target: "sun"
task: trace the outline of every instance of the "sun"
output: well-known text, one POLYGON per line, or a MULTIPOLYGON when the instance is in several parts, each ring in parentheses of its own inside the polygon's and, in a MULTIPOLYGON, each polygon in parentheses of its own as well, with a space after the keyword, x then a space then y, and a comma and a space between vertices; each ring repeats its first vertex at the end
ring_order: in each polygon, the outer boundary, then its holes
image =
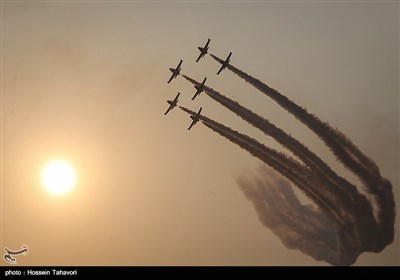
POLYGON ((72 166, 67 162, 63 160, 55 160, 50 162, 43 168, 42 175, 42 183, 45 188, 51 193, 55 195, 62 195, 66 193, 71 190, 74 186, 76 182, 76 174, 72 166))

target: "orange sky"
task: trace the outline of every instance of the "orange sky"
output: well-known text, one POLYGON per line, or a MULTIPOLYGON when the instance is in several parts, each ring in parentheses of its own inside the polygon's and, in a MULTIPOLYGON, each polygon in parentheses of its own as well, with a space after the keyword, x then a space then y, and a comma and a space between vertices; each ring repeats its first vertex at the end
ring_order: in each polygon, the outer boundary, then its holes
MULTIPOLYGON (((277 237, 260 223, 252 206, 237 186, 236 179, 241 175, 255 172, 261 162, 209 130, 200 123, 187 132, 190 121, 187 115, 176 109, 164 117, 167 101, 181 91, 181 104, 195 110, 202 106, 204 114, 254 137, 269 146, 284 151, 278 144, 202 94, 193 101, 194 88, 180 76, 168 85, 169 69, 183 59, 182 72, 198 80, 208 76, 207 84, 267 118, 303 142, 339 172, 354 181, 354 176, 342 168, 319 139, 284 110, 226 69, 217 77, 218 64, 207 56, 197 63, 198 47, 211 37, 210 52, 222 57, 233 51, 231 63, 261 79, 348 135, 380 168, 382 174, 393 183, 398 204, 399 168, 399 2, 334 3, 318 2, 251 3, 243 2, 196 3, 162 2, 147 3, 108 1, 101 2, 79 1, 20 2, 1 1, 1 248, 19 248, 24 244, 29 246, 29 255, 17 258, 20 265, 325 265, 297 251, 285 248, 277 237), (60 157, 73 164, 78 174, 77 184, 73 191, 62 197, 51 196, 40 184, 40 171, 49 160, 60 157)), ((396 232, 396 241, 379 254, 362 254, 355 265, 399 265, 399 238, 396 232)))

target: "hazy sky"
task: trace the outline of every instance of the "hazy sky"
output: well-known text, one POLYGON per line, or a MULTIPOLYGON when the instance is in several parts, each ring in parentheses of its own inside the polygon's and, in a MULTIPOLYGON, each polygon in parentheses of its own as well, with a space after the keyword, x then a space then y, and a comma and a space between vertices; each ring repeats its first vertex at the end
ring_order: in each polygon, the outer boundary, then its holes
MULTIPOLYGON (((265 117, 303 142, 339 172, 354 181, 354 177, 342 168, 319 139, 283 109, 226 69, 217 77, 218 64, 207 55, 197 64, 198 48, 211 38, 210 52, 222 57, 232 52, 231 63, 264 81, 348 135, 366 154, 376 161, 383 175, 392 182, 399 204, 399 2, 286 1, 280 2, 215 2, 51 1, 1 1, 1 80, 1 247, 20 248, 23 243, 29 246, 29 255, 17 258, 20 265, 326 265, 296 251, 285 248, 277 237, 260 223, 253 207, 235 183, 238 176, 256 172, 262 163, 199 123, 188 132, 189 116, 177 109, 164 116, 168 100, 181 91, 180 103, 196 111, 201 105, 204 114, 259 139, 268 146, 284 150, 278 145, 203 94, 191 102, 195 88, 180 76, 168 85, 169 69, 183 59, 182 73, 201 81, 207 75, 209 85, 265 117), (40 173, 44 165, 53 158, 64 158, 74 166, 78 174, 77 184, 72 192, 62 197, 54 197, 41 186, 40 173)), ((356 265, 400 265, 398 230, 395 242, 378 254, 362 253, 356 265)))

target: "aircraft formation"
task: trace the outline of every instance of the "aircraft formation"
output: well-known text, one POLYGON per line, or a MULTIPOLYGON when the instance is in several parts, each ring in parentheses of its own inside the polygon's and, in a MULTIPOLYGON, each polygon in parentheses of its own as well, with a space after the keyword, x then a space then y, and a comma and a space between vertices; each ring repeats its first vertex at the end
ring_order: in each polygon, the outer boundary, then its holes
MULTIPOLYGON (((168 68, 172 73, 171 77, 167 82, 168 84, 174 79, 179 76, 182 68, 183 59, 182 61, 181 59, 176 68, 168 68)), ((179 92, 173 100, 166 100, 169 106, 164 114, 166 115, 172 110, 176 107, 179 100, 180 93, 179 92)), ((210 40, 209 38, 204 46, 205 47, 197 47, 200 53, 196 61, 197 62, 208 53, 210 40)), ((201 84, 193 86, 197 90, 191 100, 194 100, 204 89, 205 83, 207 79, 205 76, 201 84)), ((199 113, 189 116, 193 120, 188 128, 189 131, 199 120, 201 115, 202 107, 201 106, 198 112, 199 113)), ((224 68, 225 69, 229 64, 232 52, 230 52, 225 61, 221 61, 221 66, 217 73, 218 76, 224 68)))

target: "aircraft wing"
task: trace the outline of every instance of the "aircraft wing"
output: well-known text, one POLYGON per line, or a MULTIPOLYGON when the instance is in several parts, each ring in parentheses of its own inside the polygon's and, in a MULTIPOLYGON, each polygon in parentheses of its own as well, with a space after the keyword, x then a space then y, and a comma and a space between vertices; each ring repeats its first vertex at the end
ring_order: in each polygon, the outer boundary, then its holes
POLYGON ((195 120, 193 120, 188 129, 189 130, 198 122, 195 120))
POLYGON ((197 89, 197 90, 195 94, 192 98, 193 101, 203 90, 203 87, 199 86, 195 88, 197 89))
POLYGON ((176 103, 178 102, 178 99, 180 95, 179 91, 173 102, 176 103))
POLYGON ((204 48, 207 49, 208 46, 210 42, 210 40, 209 38, 204 48))
POLYGON ((173 106, 169 106, 169 108, 167 110, 164 114, 167 115, 168 113, 168 112, 172 110, 173 106))
POLYGON ((196 61, 197 62, 203 57, 203 53, 202 51, 196 61))
POLYGON ((180 69, 181 65, 183 61, 181 59, 177 67, 176 68, 176 69, 180 69))
POLYGON ((197 90, 195 94, 192 98, 193 101, 197 96, 198 96, 201 91, 197 90))
POLYGON ((167 83, 170 83, 175 76, 174 72, 170 78, 167 83))
POLYGON ((225 64, 224 66, 223 64, 217 73, 217 74, 221 74, 219 73, 225 68, 225 64))

